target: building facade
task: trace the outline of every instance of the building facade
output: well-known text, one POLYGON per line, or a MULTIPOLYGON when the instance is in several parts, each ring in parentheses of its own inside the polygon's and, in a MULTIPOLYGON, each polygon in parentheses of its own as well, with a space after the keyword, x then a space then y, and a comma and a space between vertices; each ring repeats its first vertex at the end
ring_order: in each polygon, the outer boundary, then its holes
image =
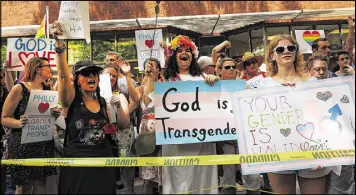
MULTIPOLYGON (((164 38, 170 40, 180 33, 192 38, 197 44, 201 55, 210 55, 212 48, 225 40, 229 40, 233 45, 227 52, 229 56, 241 56, 245 52, 250 51, 260 55, 264 55, 264 49, 272 37, 278 34, 294 34, 294 30, 324 30, 334 52, 340 51, 348 33, 347 15, 355 16, 355 1, 350 1, 160 1, 157 27, 163 30, 164 38)), ((155 1, 89 1, 89 12, 92 43, 88 44, 83 40, 68 40, 68 63, 73 64, 80 59, 90 59, 99 64, 104 64, 105 52, 114 51, 119 53, 137 67, 137 57, 135 41, 135 30, 153 29, 155 25, 155 1)), ((12 37, 34 37, 45 12, 45 7, 49 6, 49 21, 51 25, 58 17, 60 6, 60 1, 1 1, 2 55, 1 64, 6 53, 6 39, 12 37)))

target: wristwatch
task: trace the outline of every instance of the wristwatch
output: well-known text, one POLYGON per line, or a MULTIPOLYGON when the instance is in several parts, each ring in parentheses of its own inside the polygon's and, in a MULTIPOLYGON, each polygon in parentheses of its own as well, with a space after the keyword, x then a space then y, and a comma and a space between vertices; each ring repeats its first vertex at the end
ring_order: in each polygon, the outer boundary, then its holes
POLYGON ((61 46, 63 47, 56 47, 55 50, 56 53, 59 54, 63 53, 66 49, 66 45, 61 46))

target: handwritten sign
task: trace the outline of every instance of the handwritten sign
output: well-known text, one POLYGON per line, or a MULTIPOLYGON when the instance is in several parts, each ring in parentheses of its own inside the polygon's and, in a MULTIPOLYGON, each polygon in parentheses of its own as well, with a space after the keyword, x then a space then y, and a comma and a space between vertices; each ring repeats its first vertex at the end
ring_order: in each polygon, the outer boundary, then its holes
POLYGON ((250 88, 254 88, 257 87, 261 80, 265 79, 264 78, 262 74, 260 74, 260 75, 248 80, 247 83, 250 87, 250 88))
POLYGON ((108 109, 109 111, 109 116, 111 123, 116 122, 116 115, 115 108, 110 103, 111 98, 113 95, 112 91, 110 78, 110 74, 102 74, 98 77, 100 77, 99 88, 100 86, 100 95, 106 100, 108 109))
POLYGON ((159 43, 163 40, 162 31, 162 29, 156 29, 156 31, 154 35, 154 30, 139 30, 135 31, 136 42, 137 52, 138 66, 140 71, 144 71, 144 61, 151 56, 151 49, 152 51, 152 57, 158 59, 160 62, 162 68, 164 68, 165 63, 164 58, 164 51, 162 47, 160 47, 159 43))
POLYGON ((85 39, 89 45, 90 41, 90 37, 89 16, 89 2, 87 1, 61 1, 61 5, 59 15, 58 21, 61 23, 61 27, 63 31, 63 35, 59 36, 59 39, 85 39))
POLYGON ((308 53, 312 53, 312 47, 311 47, 314 40, 321 38, 325 38, 325 34, 324 30, 295 30, 296 39, 299 45, 299 50, 304 54, 308 53))
POLYGON ((232 81, 220 81, 216 83, 212 87, 201 81, 171 82, 161 82, 155 83, 155 116, 156 144, 160 145, 171 144, 180 144, 193 143, 210 142, 226 140, 237 140, 237 130, 234 122, 231 105, 231 91, 237 91, 245 89, 246 81, 242 80, 234 80, 232 81))
MULTIPOLYGON (((283 86, 268 88, 251 89, 246 91, 233 93, 233 108, 238 131, 238 138, 239 150, 241 154, 263 154, 265 155, 284 152, 316 151, 321 150, 355 149, 355 134, 354 130, 355 126, 355 94, 354 77, 336 78, 302 83, 293 88, 283 86)), ((264 163, 262 157, 251 161, 257 162, 256 164, 248 163, 242 165, 243 174, 251 174, 287 170, 293 170, 314 168, 320 165, 325 167, 330 166, 355 164, 355 159, 342 154, 342 158, 321 159, 311 160, 264 163)))
POLYGON ((55 123, 55 117, 51 116, 50 108, 56 107, 58 104, 58 91, 35 90, 31 90, 31 92, 25 114, 28 120, 26 124, 22 129, 21 144, 37 142, 43 141, 47 141, 52 139, 53 131, 53 126, 55 123))
POLYGON ((24 71, 24 68, 29 60, 34 57, 44 57, 48 58, 50 64, 52 69, 56 70, 56 65, 55 41, 54 39, 47 39, 25 38, 7 38, 7 58, 9 61, 9 70, 14 71, 24 71))

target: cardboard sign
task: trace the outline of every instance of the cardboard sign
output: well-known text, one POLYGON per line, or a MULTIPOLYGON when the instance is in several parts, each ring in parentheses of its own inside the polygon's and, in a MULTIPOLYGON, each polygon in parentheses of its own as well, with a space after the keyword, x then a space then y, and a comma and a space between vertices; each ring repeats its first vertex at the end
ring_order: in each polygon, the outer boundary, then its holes
POLYGON ((243 80, 233 80, 231 81, 218 81, 212 86, 208 85, 203 81, 169 82, 159 82, 154 84, 155 96, 154 100, 155 110, 155 120, 156 144, 160 145, 171 144, 180 144, 193 143, 210 142, 228 140, 237 140, 237 130, 234 122, 231 105, 231 91, 235 91, 244 90, 247 82, 243 80))
MULTIPOLYGON (((355 149, 355 94, 354 77, 339 77, 337 78, 300 83, 294 88, 282 86, 267 88, 262 88, 246 90, 242 92, 233 93, 233 108, 238 131, 238 144, 240 154, 263 154, 267 156, 271 154, 283 152, 293 152, 327 150, 336 150, 340 149, 349 150, 355 149)), ((243 174, 252 174, 288 170, 296 170, 314 168, 320 165, 324 166, 349 165, 355 163, 355 159, 342 154, 342 158, 334 158, 318 160, 291 161, 263 163, 263 156, 255 160, 258 163, 251 163, 241 164, 243 174)))
POLYGON ((36 90, 31 90, 31 92, 25 114, 28 119, 27 123, 22 129, 21 144, 37 142, 44 141, 52 140, 53 132, 53 126, 55 123, 55 117, 51 116, 50 108, 56 107, 58 104, 58 91, 36 90))
POLYGON ((58 21, 59 21, 61 25, 61 29, 63 30, 63 35, 57 37, 60 39, 84 39, 88 42, 86 43, 89 44, 91 40, 90 39, 89 13, 89 1, 61 1, 61 5, 59 15, 58 21))
POLYGON ((260 75, 248 80, 247 83, 250 87, 250 88, 254 88, 258 86, 259 82, 264 79, 263 75, 261 73, 260 75))
POLYGON ((44 57, 48 58, 50 64, 52 69, 56 71, 56 62, 55 43, 55 39, 47 39, 25 38, 7 38, 7 58, 9 61, 9 71, 24 71, 24 68, 29 60, 34 57, 44 57))
POLYGON ((100 95, 106 100, 109 113, 110 122, 112 123, 117 121, 116 118, 116 114, 115 110, 116 110, 110 102, 111 98, 113 95, 111 87, 110 74, 106 73, 108 74, 102 74, 98 77, 100 77, 99 88, 100 86, 100 95))
POLYGON ((299 45, 299 50, 304 54, 308 53, 312 53, 312 47, 311 47, 314 40, 321 38, 325 38, 325 34, 324 30, 295 30, 296 39, 299 45))
POLYGON ((159 44, 162 40, 163 42, 162 29, 156 29, 155 36, 154 34, 154 30, 139 30, 135 31, 136 42, 137 52, 138 66, 140 71, 144 71, 144 61, 151 56, 151 49, 152 51, 152 58, 155 58, 159 60, 162 68, 164 68, 165 63, 164 58, 164 51, 162 47, 161 48, 159 44))

